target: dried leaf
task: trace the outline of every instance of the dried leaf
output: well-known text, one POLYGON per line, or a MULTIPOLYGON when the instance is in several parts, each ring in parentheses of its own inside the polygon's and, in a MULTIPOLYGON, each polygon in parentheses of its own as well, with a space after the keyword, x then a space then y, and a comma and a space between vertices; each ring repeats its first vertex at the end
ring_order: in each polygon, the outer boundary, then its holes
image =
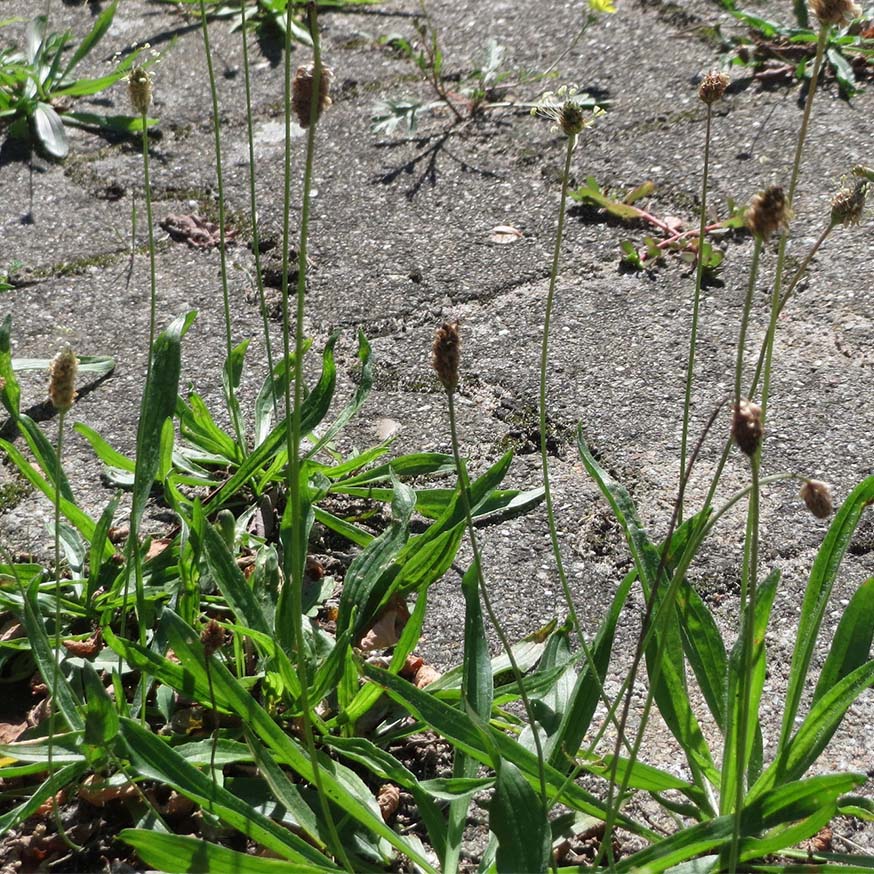
POLYGON ((131 799, 137 796, 136 788, 131 783, 113 784, 96 774, 91 774, 83 780, 78 790, 78 797, 92 806, 100 808, 113 801, 131 799))
POLYGON ((365 634, 360 643, 360 649, 366 652, 383 649, 393 646, 397 643, 410 615, 406 602, 401 596, 395 596, 385 607, 369 631, 365 634))
MULTIPOLYGON (((186 215, 169 214, 159 225, 168 232, 172 239, 181 242, 185 242, 193 248, 202 249, 207 249, 221 245, 221 239, 219 226, 194 214, 186 215)), ((233 242, 236 236, 236 232, 233 228, 225 227, 225 242, 233 242)))
POLYGON ((377 795, 377 803, 380 809, 384 821, 388 822, 394 815, 398 808, 400 800, 400 790, 396 785, 390 784, 384 784, 380 789, 377 795))
POLYGON ((4 721, 0 722, 0 743, 7 744, 15 742, 28 726, 27 720, 19 722, 8 722, 4 721))
POLYGON ((147 561, 152 559, 161 554, 172 542, 171 540, 164 538, 154 538, 151 542, 146 557, 147 561))
POLYGON ((523 233, 516 228, 508 225, 498 225, 493 228, 490 235, 490 241, 497 244, 508 244, 514 242, 522 237, 523 233))
POLYGON ((441 673, 430 665, 424 664, 417 672, 414 679, 414 685, 420 689, 424 688, 434 682, 441 677, 441 673))
POLYGON ((82 641, 70 639, 62 642, 64 646, 72 655, 84 658, 90 658, 96 655, 102 649, 102 636, 101 631, 98 627, 88 639, 82 641))

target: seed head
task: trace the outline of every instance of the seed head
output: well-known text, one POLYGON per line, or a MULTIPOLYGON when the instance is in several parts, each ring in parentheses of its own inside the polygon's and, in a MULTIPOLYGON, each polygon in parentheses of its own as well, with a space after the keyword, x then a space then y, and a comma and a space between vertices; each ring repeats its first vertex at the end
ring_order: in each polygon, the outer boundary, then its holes
POLYGON ((832 512, 832 494, 830 484, 817 480, 806 480, 800 490, 800 495, 808 509, 814 516, 820 519, 826 519, 832 512))
POLYGON ((206 656, 209 657, 221 647, 224 641, 224 631, 215 619, 210 619, 201 634, 201 643, 204 648, 206 656))
POLYGON ((699 99, 708 105, 710 105, 721 99, 725 92, 731 81, 730 77, 723 72, 714 70, 707 73, 699 85, 698 92, 699 99))
MULTIPOLYGON (((308 128, 310 124, 311 112, 313 97, 313 86, 315 75, 315 65, 298 66, 292 85, 292 105, 299 124, 303 128, 308 128)), ((319 79, 319 98, 316 113, 316 121, 320 117, 321 113, 330 106, 332 101, 329 95, 329 88, 332 72, 329 68, 322 66, 319 79)))
POLYGON ((831 221, 833 225, 858 225, 862 217, 869 188, 869 181, 863 177, 855 177, 851 183, 845 183, 837 194, 833 197, 831 208, 831 221))
POLYGON ((763 434, 763 428, 761 420, 761 407, 744 398, 734 408, 731 430, 732 436, 738 446, 747 456, 752 457, 760 446, 763 434))
POLYGON ((810 6, 811 10, 823 26, 837 25, 842 26, 847 24, 853 19, 862 15, 862 9, 852 0, 811 0, 810 6))
POLYGON ((143 67, 138 66, 133 68, 127 77, 129 97, 131 103, 136 113, 142 116, 146 115, 152 100, 153 75, 143 67))
POLYGON ((792 215, 792 211, 781 186, 771 186, 764 191, 754 196, 746 215, 746 225, 751 232, 766 242, 774 232, 787 227, 792 215))
POLYGON ((432 365, 440 381, 448 393, 454 392, 458 383, 458 378, 460 343, 459 328, 458 321, 444 323, 436 332, 432 350, 432 365))
POLYGON ((577 98, 577 87, 565 85, 560 87, 556 92, 545 92, 531 111, 532 115, 539 116, 552 120, 561 131, 568 137, 575 137, 583 130, 591 125, 597 117, 604 114, 604 110, 599 107, 595 108, 590 115, 586 115, 582 105, 577 98))
POLYGON ((78 365, 77 357, 70 348, 66 348, 57 354, 50 365, 50 377, 48 390, 50 401, 57 411, 63 413, 71 408, 76 397, 75 382, 78 365))

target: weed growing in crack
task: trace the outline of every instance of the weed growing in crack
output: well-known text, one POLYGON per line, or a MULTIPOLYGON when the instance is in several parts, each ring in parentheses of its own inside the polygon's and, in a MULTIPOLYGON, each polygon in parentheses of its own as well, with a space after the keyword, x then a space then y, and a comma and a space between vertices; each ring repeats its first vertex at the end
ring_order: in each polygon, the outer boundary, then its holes
MULTIPOLYGON (((233 347, 227 276, 222 279, 226 342, 222 379, 229 430, 221 426, 197 391, 179 395, 183 341, 197 314, 184 313, 157 331, 154 250, 150 235, 150 349, 133 458, 116 451, 95 431, 77 422, 113 484, 133 493, 127 531, 117 529, 118 494, 95 519, 78 504, 62 464, 66 419, 75 408, 71 372, 105 374, 113 362, 64 354, 55 367, 51 398, 60 436, 55 447, 22 408, 18 373, 47 363, 12 358, 11 317, 0 323, 0 398, 30 457, 12 441, 0 441, 5 458, 52 503, 54 556, 45 568, 0 548, 0 609, 16 617, 25 637, 0 637, 0 672, 7 653, 28 656, 44 680, 52 720, 1 746, 0 779, 27 781, 2 796, 0 831, 18 829, 44 805, 74 847, 94 848, 93 834, 62 817, 62 791, 86 799, 124 800, 128 826, 118 836, 147 867, 165 870, 254 870, 253 865, 267 869, 459 871, 465 862, 465 825, 475 793, 488 793, 489 843, 481 858, 482 871, 557 871, 574 839, 587 842, 586 861, 618 872, 795 870, 794 862, 831 871, 860 869, 866 859, 830 854, 821 830, 836 813, 872 818, 872 804, 856 792, 865 776, 852 772, 809 776, 851 705, 874 683, 874 579, 861 584, 846 605, 812 691, 807 682, 843 556, 874 494, 874 476, 864 479, 835 511, 828 484, 796 471, 768 473, 768 423, 777 320, 834 229, 859 223, 874 171, 860 164, 844 178, 814 243, 791 271, 785 252, 817 79, 808 90, 789 183, 755 195, 744 221, 754 237, 730 386, 694 442, 690 435, 704 250, 710 108, 726 82, 713 73, 698 91, 708 111, 692 321, 684 396, 680 481, 663 542, 650 538, 631 494, 588 448, 582 426, 576 431, 580 462, 606 500, 628 542, 634 567, 618 583, 597 629, 583 628, 564 560, 551 489, 547 406, 550 348, 573 155, 594 115, 570 89, 549 95, 538 108, 563 131, 566 153, 540 351, 538 411, 543 489, 501 489, 513 456, 505 454, 474 478, 460 452, 456 415, 461 351, 458 324, 444 324, 433 346, 433 366, 447 399, 452 454, 417 452, 390 458, 390 439, 345 453, 341 433, 363 405, 375 379, 372 349, 359 332, 350 398, 337 402, 337 333, 326 339, 316 379, 304 377, 313 341, 304 335, 308 245, 316 147, 330 99, 314 3, 306 9, 312 64, 291 66, 293 9, 285 4, 282 352, 270 365, 247 420, 237 398, 247 343, 233 347), (765 565, 760 519, 768 487, 791 480, 812 516, 831 519, 801 603, 777 743, 766 746, 759 723, 768 666, 765 643, 781 575, 765 565), (513 645, 484 574, 485 533, 478 529, 534 508, 543 498, 568 621, 553 621, 513 645), (688 575, 716 526, 747 503, 737 622, 726 634, 688 575), (463 661, 442 675, 417 655, 432 585, 451 571, 466 537, 474 560, 458 573, 465 612, 463 661), (700 508, 686 497, 687 482, 728 411, 729 433, 700 508), (645 738, 655 707, 686 760, 671 770, 645 762, 645 738), (410 734, 427 731, 454 749, 451 768, 436 778, 417 769, 410 734), (293 120, 305 129, 297 274, 292 253, 293 120), (755 290, 775 259, 767 329, 757 356, 749 350, 755 290), (644 605, 629 667, 616 670, 616 637, 638 588, 644 605), (656 828, 628 803, 635 792, 647 792, 677 827, 656 828), (158 505, 171 520, 160 534, 139 538, 147 505, 158 505), (725 498, 722 472, 732 454, 740 456, 743 488, 725 498), (487 616, 501 645, 492 658, 484 625, 487 616)), ((259 272, 251 95, 247 72, 250 209, 259 272)), ((825 30, 846 5, 821 0, 818 72, 826 52, 825 30)), ((148 76, 131 72, 135 110, 146 118, 148 76)), ((217 170, 222 163, 215 81, 211 74, 217 170)), ((229 219, 220 182, 217 230, 223 235, 229 219)), ((199 0, 205 52, 210 56, 206 4, 199 0)), ((148 137, 144 134, 144 177, 150 191, 148 137)))

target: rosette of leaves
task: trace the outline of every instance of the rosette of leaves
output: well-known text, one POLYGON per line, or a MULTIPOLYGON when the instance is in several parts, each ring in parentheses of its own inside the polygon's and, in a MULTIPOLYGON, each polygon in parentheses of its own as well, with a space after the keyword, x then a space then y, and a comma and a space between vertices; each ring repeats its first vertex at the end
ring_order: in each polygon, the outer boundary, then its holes
MULTIPOLYGON (((49 32, 47 15, 36 16, 27 24, 23 48, 6 50, 0 54, 0 125, 8 125, 8 135, 32 142, 49 157, 64 159, 70 150, 65 126, 75 126, 125 134, 141 131, 143 119, 121 115, 110 116, 74 110, 76 99, 102 92, 124 77, 137 60, 141 51, 134 51, 116 63, 108 75, 91 78, 76 78, 75 69, 99 44, 112 23, 118 4, 115 0, 99 16, 86 36, 76 45, 70 32, 49 32)), ((9 26, 18 20, 13 19, 3 23, 9 26)), ((155 120, 149 119, 147 125, 156 124, 155 120)))

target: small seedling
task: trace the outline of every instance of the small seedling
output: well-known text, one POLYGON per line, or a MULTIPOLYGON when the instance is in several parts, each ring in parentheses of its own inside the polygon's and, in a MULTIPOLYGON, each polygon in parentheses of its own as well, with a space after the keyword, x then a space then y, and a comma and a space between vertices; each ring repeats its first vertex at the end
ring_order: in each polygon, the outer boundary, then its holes
MULTIPOLYGON (((312 42, 306 23, 306 4, 295 0, 291 0, 290 6, 301 8, 301 16, 288 18, 286 14, 290 0, 251 0, 245 4, 245 12, 241 8, 241 3, 225 0, 216 0, 208 5, 208 17, 213 18, 230 20, 232 32, 241 29, 245 15, 246 26, 257 30, 272 29, 281 35, 285 34, 287 24, 292 40, 303 45, 311 46, 312 42)), ((322 9, 374 4, 378 0, 316 0, 316 6, 322 9)), ((199 7, 200 0, 162 0, 162 2, 199 7)))
MULTIPOLYGON (((667 253, 675 253, 691 265, 697 261, 699 230, 683 220, 673 216, 660 217, 635 204, 654 193, 656 187, 650 180, 632 189, 619 199, 600 186, 595 178, 590 176, 583 185, 570 192, 570 198, 579 203, 597 206, 604 213, 629 224, 643 223, 657 230, 662 235, 660 239, 650 235, 644 238, 642 248, 629 239, 620 243, 623 265, 637 269, 644 269, 662 261, 667 253)), ((705 234, 741 228, 744 222, 744 206, 730 200, 728 204, 728 218, 705 225, 705 234)), ((713 247, 705 238, 702 249, 704 271, 712 277, 718 272, 725 254, 713 247)))
MULTIPOLYGON (((94 25, 65 62, 64 55, 73 45, 71 32, 48 32, 48 21, 45 15, 36 16, 26 26, 24 50, 8 49, 0 53, 0 125, 7 124, 9 135, 30 141, 52 158, 63 159, 68 154, 69 145, 65 126, 75 126, 124 133, 130 133, 142 130, 142 119, 128 116, 110 116, 71 111, 76 98, 96 94, 105 90, 125 76, 137 60, 141 50, 134 51, 115 64, 111 73, 102 77, 77 79, 74 75, 76 67, 98 44, 111 26, 118 4, 116 0, 97 19, 94 25)), ((7 25, 15 21, 11 19, 1 23, 7 25)), ((150 118, 146 124, 155 124, 150 118)))
MULTIPOLYGON (((728 66, 741 66, 753 69, 755 78, 770 80, 787 78, 808 79, 816 51, 817 31, 810 26, 805 4, 795 4, 796 24, 788 26, 762 17, 737 7, 736 0, 721 0, 722 5, 733 17, 747 26, 749 36, 735 36, 725 39, 727 51, 723 62, 728 66)), ((843 97, 850 98, 860 91, 859 80, 874 73, 874 7, 869 7, 862 18, 853 21, 843 28, 835 27, 830 30, 825 51, 828 64, 837 81, 843 97)))

